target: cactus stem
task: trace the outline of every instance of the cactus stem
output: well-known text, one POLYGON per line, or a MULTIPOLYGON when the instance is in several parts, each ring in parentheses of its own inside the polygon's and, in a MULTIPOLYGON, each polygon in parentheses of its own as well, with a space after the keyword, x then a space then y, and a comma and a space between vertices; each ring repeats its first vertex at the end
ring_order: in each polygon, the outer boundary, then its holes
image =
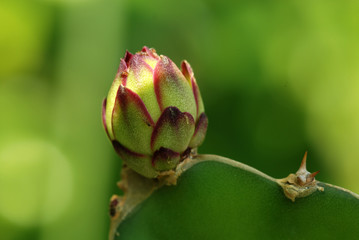
POLYGON ((122 221, 133 211, 133 209, 150 196, 154 190, 158 188, 161 184, 153 179, 144 177, 129 168, 124 164, 121 171, 121 181, 118 183, 118 187, 124 192, 123 196, 112 195, 110 202, 110 210, 111 222, 109 236, 110 240, 114 239, 117 234, 117 228, 122 221))
POLYGON ((291 173, 288 177, 281 179, 276 179, 252 167, 242 163, 222 156, 207 154, 197 154, 197 149, 192 149, 188 157, 179 163, 175 169, 163 172, 156 178, 147 178, 137 173, 124 165, 121 174, 121 180, 118 184, 119 188, 123 190, 124 196, 113 195, 110 201, 110 208, 111 224, 110 228, 109 239, 112 240, 118 235, 117 229, 120 224, 133 210, 137 206, 147 199, 155 190, 165 185, 176 185, 178 177, 183 173, 198 163, 209 161, 218 162, 235 167, 254 174, 276 183, 283 189, 285 196, 294 202, 296 198, 306 197, 318 190, 324 192, 323 186, 329 186, 348 193, 359 200, 359 195, 343 188, 329 184, 320 182, 314 178, 319 172, 310 173, 306 169, 306 162, 307 152, 305 154, 300 167, 296 174, 291 173))

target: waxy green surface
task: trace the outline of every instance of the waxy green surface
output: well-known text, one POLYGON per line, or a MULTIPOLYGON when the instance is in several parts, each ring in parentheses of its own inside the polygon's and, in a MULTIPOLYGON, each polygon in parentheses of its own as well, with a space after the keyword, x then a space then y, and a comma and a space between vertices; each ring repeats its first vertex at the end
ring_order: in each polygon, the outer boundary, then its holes
POLYGON ((203 162, 194 166, 183 174, 178 180, 177 186, 166 186, 156 191, 138 207, 136 211, 125 220, 118 229, 120 235, 116 238, 121 240, 132 239, 182 239, 186 240, 195 239, 314 239, 356 239, 359 235, 359 199, 348 193, 323 184, 324 192, 317 191, 306 198, 300 198, 293 202, 285 197, 280 186, 274 182, 254 174, 222 163, 212 162, 203 162))

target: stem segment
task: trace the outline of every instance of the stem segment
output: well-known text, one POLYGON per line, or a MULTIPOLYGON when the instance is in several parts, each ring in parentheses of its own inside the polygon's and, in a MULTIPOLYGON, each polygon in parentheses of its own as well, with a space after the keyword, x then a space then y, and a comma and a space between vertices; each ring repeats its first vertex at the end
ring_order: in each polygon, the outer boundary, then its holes
POLYGON ((209 161, 218 162, 238 168, 252 173, 271 181, 275 182, 282 187, 285 195, 294 202, 296 198, 304 197, 308 196, 317 190, 324 191, 324 186, 333 187, 339 190, 346 192, 359 199, 359 195, 343 188, 329 184, 320 182, 315 180, 314 175, 307 171, 305 167, 306 154, 299 169, 296 174, 290 173, 288 177, 281 179, 276 179, 252 167, 237 161, 221 156, 209 154, 198 154, 194 151, 189 157, 177 165, 176 169, 161 173, 157 179, 146 178, 130 169, 125 167, 122 170, 122 178, 118 186, 124 191, 124 196, 120 196, 114 195, 111 200, 110 208, 111 224, 109 238, 110 240, 114 239, 117 233, 117 229, 120 224, 133 210, 137 206, 144 201, 157 189, 165 185, 176 185, 178 177, 183 173, 198 163, 209 161), (321 186, 318 185, 319 182, 321 186))

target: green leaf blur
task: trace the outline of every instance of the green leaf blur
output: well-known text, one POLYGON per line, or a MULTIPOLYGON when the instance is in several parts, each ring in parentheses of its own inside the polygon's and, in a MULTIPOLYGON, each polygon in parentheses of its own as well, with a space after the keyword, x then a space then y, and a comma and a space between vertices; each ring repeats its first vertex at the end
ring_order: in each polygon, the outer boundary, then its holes
POLYGON ((0 8, 0 239, 84 239, 106 239, 109 224, 108 203, 110 196, 119 191, 116 186, 121 164, 108 141, 101 122, 101 104, 111 84, 125 50, 136 52, 146 45, 169 57, 178 65, 183 58, 191 64, 198 82, 209 120, 207 136, 199 151, 203 153, 213 153, 240 160, 274 177, 281 178, 296 170, 304 151, 308 149, 308 171, 322 170, 317 179, 359 192, 357 173, 359 169, 359 46, 359 20, 357 16, 359 3, 351 1, 244 1, 184 0, 179 2, 162 0, 1 0, 0 8))

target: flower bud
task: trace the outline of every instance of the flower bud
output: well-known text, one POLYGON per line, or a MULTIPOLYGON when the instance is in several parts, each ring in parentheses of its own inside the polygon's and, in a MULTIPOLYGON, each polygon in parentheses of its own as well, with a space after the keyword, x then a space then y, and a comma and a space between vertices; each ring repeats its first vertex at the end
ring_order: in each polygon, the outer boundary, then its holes
POLYGON ((179 162, 185 158, 189 151, 200 146, 205 137, 208 123, 208 119, 204 112, 204 107, 198 86, 191 68, 187 61, 183 61, 181 67, 182 71, 166 56, 158 56, 154 49, 143 47, 142 51, 135 54, 127 52, 121 62, 116 76, 109 91, 107 99, 103 101, 102 118, 105 130, 117 153, 130 168, 142 175, 153 179, 162 171, 170 170, 176 167, 179 162))

